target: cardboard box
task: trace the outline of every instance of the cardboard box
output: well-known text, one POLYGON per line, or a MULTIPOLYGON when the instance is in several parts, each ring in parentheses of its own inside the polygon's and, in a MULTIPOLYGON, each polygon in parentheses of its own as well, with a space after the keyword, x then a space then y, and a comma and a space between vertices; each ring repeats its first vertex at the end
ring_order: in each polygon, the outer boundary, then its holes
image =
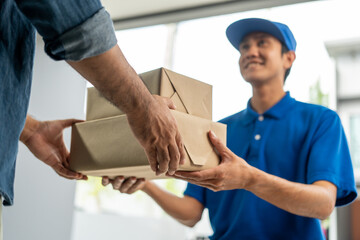
MULTIPOLYGON (((87 103, 87 122, 75 124, 72 129, 72 135, 70 157, 70 167, 74 170, 92 176, 105 176, 114 177, 120 175, 142 177, 148 179, 165 178, 165 175, 157 176, 150 168, 145 152, 134 136, 128 124, 126 115, 106 99, 94 88, 89 88, 87 103)), ((171 111, 177 122, 187 155, 185 164, 180 166, 178 170, 190 171, 207 169, 218 165, 219 159, 212 147, 207 136, 209 130, 214 131, 221 140, 226 144, 226 125, 212 122, 212 86, 163 68, 159 68, 139 75, 151 93, 170 98, 177 107, 176 111, 171 111)))
MULTIPOLYGON (((150 168, 147 158, 143 149, 134 136, 127 121, 126 115, 118 116, 75 124, 72 129, 72 135, 70 161, 71 169, 92 176, 105 176, 114 177, 119 175, 130 176, 143 177, 147 179, 164 178, 164 175, 157 176, 150 168)), ((212 129, 225 145, 226 143, 226 125, 173 110, 171 111, 177 122, 180 133, 182 137, 187 155, 185 164, 180 166, 178 170, 192 171, 210 168, 218 165, 219 159, 212 146, 207 136, 207 132, 212 129)))
MULTIPOLYGON (((211 120, 212 118, 212 86, 183 75, 174 72, 164 68, 160 68, 155 70, 140 74, 138 74, 151 93, 170 98, 176 106, 178 111, 184 112, 192 115, 211 120)), ((86 120, 93 120, 116 116, 124 114, 121 110, 109 102, 94 88, 89 88, 88 91, 86 120)))

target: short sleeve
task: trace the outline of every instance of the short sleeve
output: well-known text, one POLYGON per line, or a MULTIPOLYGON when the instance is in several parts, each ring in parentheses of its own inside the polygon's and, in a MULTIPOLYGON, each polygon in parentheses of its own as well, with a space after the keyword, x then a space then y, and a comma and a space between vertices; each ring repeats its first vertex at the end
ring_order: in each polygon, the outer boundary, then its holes
POLYGON ((352 164, 349 150, 346 138, 340 119, 336 113, 330 110, 327 110, 322 114, 312 139, 311 149, 309 154, 307 179, 309 184, 320 180, 325 180, 330 182, 337 186, 337 193, 336 206, 340 206, 348 204, 354 200, 357 195, 352 164))
POLYGON ((203 206, 206 206, 205 199, 205 188, 189 183, 188 182, 187 187, 184 192, 184 195, 186 195, 194 198, 200 202, 203 206))

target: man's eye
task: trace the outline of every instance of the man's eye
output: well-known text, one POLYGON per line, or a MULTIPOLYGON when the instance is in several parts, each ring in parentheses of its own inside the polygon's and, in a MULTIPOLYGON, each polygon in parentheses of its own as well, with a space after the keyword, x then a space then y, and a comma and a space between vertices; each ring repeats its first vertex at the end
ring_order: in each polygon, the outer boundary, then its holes
POLYGON ((249 49, 249 45, 245 44, 240 46, 240 50, 245 50, 249 49))
POLYGON ((266 43, 265 40, 260 40, 258 43, 259 46, 262 46, 266 43))

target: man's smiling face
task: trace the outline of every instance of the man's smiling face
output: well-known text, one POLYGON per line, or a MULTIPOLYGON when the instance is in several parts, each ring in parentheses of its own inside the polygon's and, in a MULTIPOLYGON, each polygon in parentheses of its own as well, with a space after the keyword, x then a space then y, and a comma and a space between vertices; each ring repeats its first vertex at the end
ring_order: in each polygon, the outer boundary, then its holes
POLYGON ((281 52, 282 45, 280 41, 276 38, 269 34, 260 32, 256 32, 250 34, 246 36, 240 44, 239 49, 241 55, 239 60, 240 70, 243 77, 247 82, 254 84, 259 84, 263 83, 277 79, 284 80, 284 76, 285 72, 284 63, 286 60, 281 52))

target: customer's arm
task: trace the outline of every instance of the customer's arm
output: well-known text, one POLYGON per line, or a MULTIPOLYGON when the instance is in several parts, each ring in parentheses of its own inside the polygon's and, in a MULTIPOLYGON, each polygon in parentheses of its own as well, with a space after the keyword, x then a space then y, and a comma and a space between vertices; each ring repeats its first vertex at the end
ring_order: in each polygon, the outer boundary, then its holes
POLYGON ((103 178, 102 182, 104 186, 105 186, 111 183, 114 189, 118 190, 123 193, 131 194, 138 190, 141 190, 146 193, 166 212, 172 217, 181 223, 187 226, 192 227, 201 219, 202 213, 204 208, 202 204, 194 198, 188 196, 180 197, 174 195, 162 189, 152 182, 150 181, 146 181, 143 179, 137 179, 133 177, 125 179, 124 177, 120 176, 112 180, 106 177, 103 178))
POLYGON ((69 165, 69 153, 64 143, 63 136, 63 130, 75 123, 83 121, 82 120, 70 119, 50 121, 39 121, 28 115, 26 121, 24 128, 20 136, 20 141, 24 143, 37 158, 54 169, 60 176, 70 179, 88 179, 84 174, 74 172, 68 169, 69 165))
POLYGON ((214 135, 209 132, 209 137, 212 143, 219 153, 221 160, 221 164, 214 168, 206 170, 194 172, 176 172, 174 177, 185 180, 194 184, 208 188, 214 191, 237 189, 244 189, 249 191, 266 201, 284 210, 297 215, 322 219, 326 219, 330 215, 334 208, 336 199, 337 189, 335 185, 327 181, 317 181, 311 184, 303 184, 289 181, 273 175, 264 172, 246 163, 246 161, 237 156, 232 152, 214 135))

